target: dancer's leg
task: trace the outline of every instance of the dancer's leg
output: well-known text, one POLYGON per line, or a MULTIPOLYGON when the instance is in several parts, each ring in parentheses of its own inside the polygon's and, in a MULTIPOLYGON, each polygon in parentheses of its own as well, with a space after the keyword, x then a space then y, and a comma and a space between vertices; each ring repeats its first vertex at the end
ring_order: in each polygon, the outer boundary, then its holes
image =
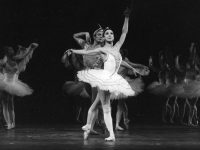
POLYGON ((104 114, 104 117, 105 123, 110 135, 109 136, 109 137, 104 140, 108 141, 115 141, 115 137, 113 129, 113 124, 111 114, 110 98, 110 93, 106 91, 99 91, 100 94, 100 98, 104 114))
POLYGON ((194 98, 196 99, 190 99, 189 104, 190 102, 191 110, 189 113, 188 125, 189 124, 190 126, 194 126, 198 123, 197 122, 196 120, 197 120, 195 112, 196 114, 197 110, 196 112, 197 109, 196 104, 198 100, 198 98, 194 98), (197 123, 193 124, 193 121, 197 123))
POLYGON ((170 97, 168 97, 164 106, 162 113, 162 119, 164 123, 168 122, 166 121, 166 117, 169 111, 170 113, 171 111, 171 106, 169 104, 170 97))
POLYGON ((172 111, 170 113, 170 123, 174 123, 174 118, 176 110, 177 97, 175 97, 174 100, 172 108, 172 111))
POLYGON ((127 130, 129 127, 129 123, 130 121, 128 117, 128 108, 126 104, 126 101, 123 102, 124 106, 124 110, 123 114, 124 120, 124 124, 127 130))
POLYGON ((125 100, 120 100, 122 99, 118 100, 117 110, 116 117, 116 124, 115 129, 120 131, 124 130, 121 126, 120 128, 120 124, 119 126, 122 117, 123 111, 124 113, 123 102, 125 100))
POLYGON ((95 100, 91 106, 88 111, 87 122, 87 124, 81 128, 85 131, 84 134, 84 139, 86 140, 87 139, 91 129, 92 122, 95 116, 95 112, 98 106, 99 101, 100 103, 99 94, 97 94, 97 96, 95 100))
POLYGON ((13 95, 8 95, 8 106, 9 116, 12 128, 16 127, 15 126, 15 118, 14 105, 14 99, 13 95))
POLYGON ((190 105, 188 99, 189 98, 185 98, 185 100, 183 108, 183 112, 180 119, 182 120, 180 120, 181 124, 185 125, 184 120, 183 122, 184 118, 186 111, 186 106, 188 105, 190 109, 190 105))
POLYGON ((2 103, 3 109, 3 113, 5 121, 6 121, 7 129, 11 129, 11 125, 9 113, 8 108, 8 98, 7 93, 4 93, 3 96, 2 103))
POLYGON ((86 126, 87 125, 90 129, 91 127, 91 125, 93 120, 95 116, 95 112, 97 108, 99 101, 100 103, 99 95, 98 93, 94 102, 93 102, 88 111, 87 122, 86 126))
MULTIPOLYGON (((94 113, 94 117, 93 117, 91 125, 91 129, 90 130, 92 131, 89 131, 93 134, 98 134, 98 132, 94 130, 94 126, 98 117, 99 110, 99 105, 97 106, 98 108, 96 109, 95 109, 93 113, 94 113)), ((97 88, 92 88, 92 100, 91 98, 92 104, 95 100, 97 95, 97 88)))

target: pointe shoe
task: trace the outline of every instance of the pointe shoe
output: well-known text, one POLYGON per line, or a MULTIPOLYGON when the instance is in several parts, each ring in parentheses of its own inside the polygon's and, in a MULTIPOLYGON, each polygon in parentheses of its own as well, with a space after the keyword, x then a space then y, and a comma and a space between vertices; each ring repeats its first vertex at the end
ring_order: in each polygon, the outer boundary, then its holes
POLYGON ((107 138, 105 138, 105 141, 115 141, 115 137, 114 136, 110 136, 107 138))
POLYGON ((125 128, 128 129, 129 129, 129 124, 130 120, 128 119, 127 118, 124 122, 125 128))
POLYGON ((87 131, 89 128, 87 124, 83 126, 82 125, 82 130, 85 131, 87 131))
POLYGON ((87 140, 90 133, 90 130, 86 130, 85 132, 84 130, 84 136, 83 134, 84 138, 83 136, 84 140, 87 140))
POLYGON ((119 131, 123 131, 125 129, 119 126, 116 126, 115 130, 119 131))
POLYGON ((7 130, 12 129, 12 124, 8 124, 6 129, 9 129, 7 130))
POLYGON ((13 122, 11 125, 12 128, 15 128, 15 124, 13 122))

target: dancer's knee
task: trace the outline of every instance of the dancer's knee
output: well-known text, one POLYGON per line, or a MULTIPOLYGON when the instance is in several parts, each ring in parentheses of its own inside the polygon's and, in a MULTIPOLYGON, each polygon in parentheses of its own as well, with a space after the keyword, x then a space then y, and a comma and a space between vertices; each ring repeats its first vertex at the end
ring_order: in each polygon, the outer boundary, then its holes
POLYGON ((103 108, 103 112, 106 113, 110 113, 111 111, 111 107, 108 105, 104 105, 103 108))

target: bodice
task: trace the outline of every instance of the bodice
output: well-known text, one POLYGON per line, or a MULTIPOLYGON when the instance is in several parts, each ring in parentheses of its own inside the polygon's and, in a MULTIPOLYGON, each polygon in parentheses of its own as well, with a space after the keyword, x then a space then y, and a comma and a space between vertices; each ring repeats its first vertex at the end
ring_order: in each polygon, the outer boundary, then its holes
POLYGON ((110 72, 112 74, 117 73, 119 69, 122 59, 120 56, 122 55, 120 55, 116 56, 112 54, 108 53, 107 54, 107 58, 105 62, 104 63, 104 70, 106 70, 110 72))
POLYGON ((18 78, 17 71, 18 73, 18 67, 16 63, 15 62, 9 63, 7 62, 5 65, 4 69, 3 67, 3 72, 6 78, 12 79, 17 78, 18 78))

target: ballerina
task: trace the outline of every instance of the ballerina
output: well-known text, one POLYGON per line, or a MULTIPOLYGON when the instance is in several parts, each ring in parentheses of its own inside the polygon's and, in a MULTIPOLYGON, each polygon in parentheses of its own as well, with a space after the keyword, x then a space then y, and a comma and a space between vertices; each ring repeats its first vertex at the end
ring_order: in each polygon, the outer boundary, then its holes
MULTIPOLYGON (((122 64, 122 58, 120 53, 119 52, 120 49, 125 40, 126 35, 128 31, 129 11, 130 10, 126 10, 125 13, 125 19, 120 40, 114 45, 113 46, 114 35, 112 30, 108 28, 104 30, 105 46, 101 48, 96 48, 95 50, 91 51, 87 51, 86 49, 82 50, 67 50, 68 56, 72 53, 74 53, 84 55, 88 55, 92 53, 101 53, 105 54, 104 69, 91 69, 87 70, 79 71, 77 75, 80 81, 83 81, 89 83, 93 87, 97 87, 98 89, 98 93, 96 98, 89 110, 93 113, 96 110, 98 102, 100 101, 102 105, 104 114, 104 119, 105 123, 110 135, 104 140, 111 141, 115 141, 115 137, 113 129, 112 119, 111 115, 110 100, 111 96, 116 98, 121 97, 135 96, 135 91, 133 91, 131 87, 125 79, 117 73, 118 70, 121 64, 132 68, 134 72, 138 72, 136 70, 126 63, 124 61, 122 64)), ((82 128, 85 130, 84 135, 86 140, 90 131, 92 118, 91 117, 88 112, 88 123, 82 128)))
POLYGON ((10 47, 6 47, 6 55, 0 63, 3 67, 3 73, 0 80, 0 88, 2 92, 2 96, 1 94, 2 99, 3 111, 4 117, 7 125, 7 129, 11 129, 15 127, 15 120, 14 103, 13 98, 14 100, 14 96, 18 96, 22 97, 27 95, 31 95, 33 91, 29 86, 18 79, 19 74, 24 71, 25 71, 26 65, 32 56, 33 52, 38 46, 39 45, 35 43, 31 43, 28 48, 25 48, 21 46, 18 47, 18 50, 16 54, 15 54, 14 50, 10 47))

